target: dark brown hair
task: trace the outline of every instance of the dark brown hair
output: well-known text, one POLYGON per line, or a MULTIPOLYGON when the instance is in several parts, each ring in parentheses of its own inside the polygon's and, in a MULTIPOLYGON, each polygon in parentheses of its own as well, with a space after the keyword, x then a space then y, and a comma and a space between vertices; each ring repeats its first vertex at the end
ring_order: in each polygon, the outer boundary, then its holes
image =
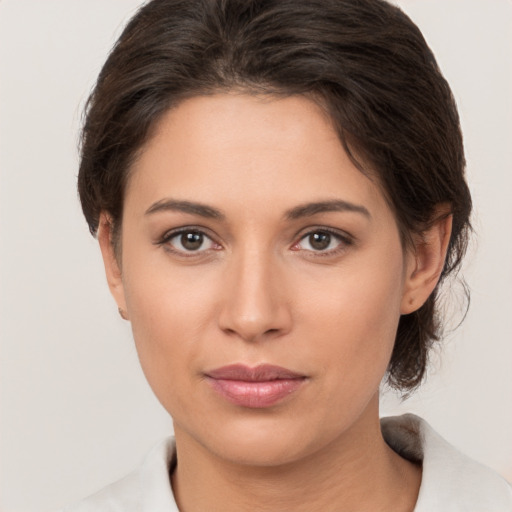
MULTIPOLYGON (((439 70, 434 57, 419 30, 400 9, 381 0, 153 0, 141 8, 128 24, 104 66, 88 102, 83 130, 78 185, 83 211, 93 235, 97 231, 100 212, 107 211, 117 234, 122 220, 123 198, 131 164, 163 114, 187 97, 234 89, 262 94, 305 95, 324 106, 339 133, 340 140, 361 170, 377 178, 394 212, 405 244, 413 233, 420 233, 431 223, 437 205, 448 204, 453 218, 453 229, 441 280, 458 267, 466 249, 472 200, 464 178, 465 162, 457 109, 449 87, 439 70)), ((420 383, 425 373, 429 350, 441 334, 436 303, 439 284, 426 303, 416 312, 401 317, 388 373, 388 383, 404 391, 411 390, 420 383)))

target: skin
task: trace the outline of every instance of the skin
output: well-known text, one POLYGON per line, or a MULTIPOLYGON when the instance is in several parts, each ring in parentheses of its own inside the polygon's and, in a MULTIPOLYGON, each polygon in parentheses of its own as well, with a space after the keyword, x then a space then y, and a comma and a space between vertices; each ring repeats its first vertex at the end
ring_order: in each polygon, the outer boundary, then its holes
POLYGON ((421 469, 395 454, 382 439, 378 416, 378 389, 390 359, 399 317, 420 307, 433 290, 442 268, 450 232, 450 216, 436 223, 406 251, 402 246, 395 218, 378 185, 363 174, 350 161, 323 111, 305 97, 276 98, 227 93, 188 99, 166 114, 134 165, 126 192, 122 226, 120 255, 113 252, 108 214, 103 213, 98 234, 109 284, 116 301, 132 323, 135 342, 143 370, 155 394, 173 418, 179 462, 171 480, 180 511, 309 510, 382 510, 405 511, 414 509, 421 478, 421 469), (210 388, 204 373, 235 362, 251 366, 266 363, 282 366, 306 377, 298 390, 270 408, 252 409, 230 403, 210 388), (305 211, 295 217, 289 213, 309 203, 343 201, 356 207, 334 211, 305 211), (184 211, 160 205, 168 200, 198 203, 223 213, 211 218, 196 210, 184 211), (205 235, 199 249, 187 251, 175 229, 201 230, 205 235), (331 237, 326 250, 312 244, 311 234, 326 235, 331 237))

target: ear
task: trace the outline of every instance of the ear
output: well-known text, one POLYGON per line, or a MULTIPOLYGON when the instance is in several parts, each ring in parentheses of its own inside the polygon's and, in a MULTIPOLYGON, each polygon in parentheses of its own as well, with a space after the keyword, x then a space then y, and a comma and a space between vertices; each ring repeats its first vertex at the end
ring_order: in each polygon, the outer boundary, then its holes
POLYGON ((414 247, 408 251, 404 289, 401 305, 401 314, 408 314, 417 310, 425 303, 437 284, 443 268, 452 228, 452 215, 447 213, 448 209, 445 205, 438 207, 434 216, 435 220, 431 226, 420 234, 413 236, 414 247))
POLYGON ((119 255, 116 255, 113 242, 113 231, 111 219, 106 213, 102 212, 100 217, 97 236, 103 259, 107 281, 111 292, 118 306, 120 314, 124 319, 128 319, 120 261, 118 260, 119 255))

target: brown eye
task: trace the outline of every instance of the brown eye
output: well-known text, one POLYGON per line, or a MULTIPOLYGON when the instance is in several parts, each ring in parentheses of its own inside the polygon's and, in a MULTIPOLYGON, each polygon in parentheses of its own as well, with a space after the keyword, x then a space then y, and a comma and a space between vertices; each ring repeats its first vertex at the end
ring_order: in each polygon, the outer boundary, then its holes
POLYGON ((349 246, 352 242, 350 238, 341 234, 333 233, 329 231, 320 229, 318 230, 309 232, 300 239, 298 243, 294 246, 294 250, 301 250, 314 253, 332 254, 349 246))
POLYGON ((327 233, 317 232, 319 233, 313 233, 309 235, 308 240, 310 246, 315 250, 319 251, 324 250, 328 248, 331 242, 331 235, 327 233))
POLYGON ((189 232, 181 234, 180 241, 183 248, 189 251, 196 251, 201 248, 204 241, 204 237, 202 233, 194 232, 189 232))
POLYGON ((201 253, 217 247, 217 245, 211 238, 201 231, 191 230, 182 230, 169 235, 163 239, 163 243, 168 244, 176 253, 201 253))

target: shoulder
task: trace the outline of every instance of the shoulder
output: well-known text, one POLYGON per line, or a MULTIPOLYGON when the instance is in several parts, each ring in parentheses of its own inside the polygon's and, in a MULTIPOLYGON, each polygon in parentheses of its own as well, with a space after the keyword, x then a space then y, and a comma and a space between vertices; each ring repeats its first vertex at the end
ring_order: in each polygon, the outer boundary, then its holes
POLYGON ((496 512, 512 511, 512 488, 504 479, 492 470, 462 454, 433 430, 428 423, 415 415, 408 414, 402 416, 383 418, 381 424, 383 435, 387 443, 398 453, 408 459, 422 462, 423 472, 421 485, 415 512, 426 512, 434 510, 485 512, 491 511, 496 512))
POLYGON ((175 464, 175 446, 173 438, 168 438, 161 442, 148 454, 139 468, 120 480, 108 486, 91 496, 72 506, 64 508, 59 512, 143 512, 156 511, 178 512, 172 491, 170 480, 170 468, 175 464))
POLYGON ((74 505, 65 508, 59 512, 90 512, 94 511, 101 512, 122 512, 141 510, 141 495, 140 480, 138 471, 134 471, 122 479, 109 485, 103 489, 74 505))

